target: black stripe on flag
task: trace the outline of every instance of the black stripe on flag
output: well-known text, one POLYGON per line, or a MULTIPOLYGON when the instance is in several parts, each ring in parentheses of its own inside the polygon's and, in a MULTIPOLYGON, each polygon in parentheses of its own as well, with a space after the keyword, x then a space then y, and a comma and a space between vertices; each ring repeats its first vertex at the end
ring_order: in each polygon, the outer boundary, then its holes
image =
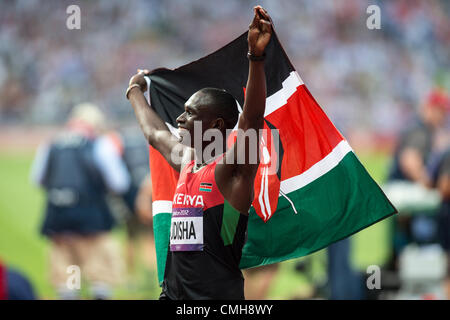
MULTIPOLYGON (((152 106, 162 119, 176 127, 176 119, 184 110, 184 104, 193 93, 205 87, 212 87, 224 89, 234 96, 242 107, 244 102, 244 93, 243 89, 247 84, 249 62, 246 56, 248 50, 247 31, 232 42, 211 54, 193 62, 173 70, 162 68, 153 70, 150 76, 151 81, 150 94, 152 106)), ((294 69, 274 32, 266 49, 266 55, 265 69, 267 85, 267 97, 282 89, 282 83, 294 69)))

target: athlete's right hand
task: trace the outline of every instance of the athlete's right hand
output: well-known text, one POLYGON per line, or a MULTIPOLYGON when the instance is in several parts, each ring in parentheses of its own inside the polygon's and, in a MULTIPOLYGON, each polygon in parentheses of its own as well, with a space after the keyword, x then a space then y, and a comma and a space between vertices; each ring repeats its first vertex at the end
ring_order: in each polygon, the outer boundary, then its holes
POLYGON ((144 77, 150 73, 149 70, 145 69, 144 70, 138 69, 136 74, 130 78, 129 85, 130 86, 134 84, 138 84, 140 89, 142 92, 146 92, 147 88, 147 83, 144 77))
POLYGON ((249 26, 248 39, 248 43, 249 51, 252 55, 259 56, 263 54, 266 47, 270 40, 272 32, 272 26, 271 19, 267 12, 259 5, 254 7, 254 17, 252 22, 249 26))

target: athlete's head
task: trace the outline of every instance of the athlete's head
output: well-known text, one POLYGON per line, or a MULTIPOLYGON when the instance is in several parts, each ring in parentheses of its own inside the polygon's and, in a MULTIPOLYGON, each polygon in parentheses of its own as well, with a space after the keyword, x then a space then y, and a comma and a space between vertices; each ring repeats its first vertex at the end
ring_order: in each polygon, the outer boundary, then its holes
POLYGON ((191 96, 184 105, 185 110, 176 120, 180 131, 180 135, 183 136, 183 130, 187 130, 191 138, 190 146, 193 146, 194 139, 196 139, 194 132, 194 124, 197 120, 201 125, 201 130, 202 136, 205 131, 209 129, 218 129, 223 135, 224 140, 226 140, 226 130, 235 128, 239 115, 236 101, 232 95, 224 90, 213 88, 205 88, 198 91, 191 96))

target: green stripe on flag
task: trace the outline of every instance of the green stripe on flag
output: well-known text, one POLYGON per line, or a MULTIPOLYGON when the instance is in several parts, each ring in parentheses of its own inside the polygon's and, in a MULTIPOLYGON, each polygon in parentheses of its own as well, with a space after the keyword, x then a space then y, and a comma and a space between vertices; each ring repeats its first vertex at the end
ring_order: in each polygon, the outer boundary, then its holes
POLYGON ((167 255, 170 239, 170 231, 171 217, 171 213, 159 213, 153 216, 153 225, 155 240, 155 246, 157 258, 157 266, 159 285, 161 286, 164 279, 164 274, 167 255))
POLYGON ((248 225, 248 239, 244 247, 240 265, 241 268, 246 268, 269 264, 303 256, 310 254, 353 234, 397 212, 387 199, 380 188, 367 172, 353 152, 349 152, 336 167, 304 187, 287 195, 295 205, 298 213, 296 215, 290 204, 284 197, 280 197, 277 210, 269 221, 265 224, 251 208, 248 225))

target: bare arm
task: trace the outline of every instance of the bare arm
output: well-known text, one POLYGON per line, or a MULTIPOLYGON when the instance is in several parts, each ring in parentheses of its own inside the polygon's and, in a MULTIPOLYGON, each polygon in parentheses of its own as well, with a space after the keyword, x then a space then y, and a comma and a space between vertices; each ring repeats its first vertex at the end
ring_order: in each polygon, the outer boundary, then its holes
POLYGON ((161 119, 151 107, 143 93, 147 90, 147 84, 144 78, 144 76, 148 74, 148 70, 144 70, 133 76, 130 80, 130 87, 135 84, 140 85, 130 89, 128 96, 130 102, 134 110, 137 119, 144 135, 149 144, 159 151, 168 162, 176 171, 180 172, 182 162, 177 161, 173 161, 171 154, 173 150, 179 151, 182 159, 189 155, 193 151, 178 142, 177 138, 173 136, 162 119, 161 119))
MULTIPOLYGON (((264 61, 249 61, 249 75, 246 90, 246 94, 243 111, 239 118, 237 140, 233 146, 226 154, 225 164, 217 164, 215 175, 218 186, 224 196, 234 208, 245 214, 247 214, 253 200, 253 187, 254 181, 259 164, 259 129, 263 128, 266 97, 266 81, 264 67, 264 61), (257 141, 243 137, 251 133, 252 130, 257 141), (237 159, 244 155, 245 162, 240 164, 237 159), (256 146, 252 145, 256 142, 256 146)), ((259 6, 254 8, 255 13, 253 21, 249 27, 248 39, 249 51, 253 56, 262 56, 266 47, 270 40, 272 28, 268 14, 259 6)))

